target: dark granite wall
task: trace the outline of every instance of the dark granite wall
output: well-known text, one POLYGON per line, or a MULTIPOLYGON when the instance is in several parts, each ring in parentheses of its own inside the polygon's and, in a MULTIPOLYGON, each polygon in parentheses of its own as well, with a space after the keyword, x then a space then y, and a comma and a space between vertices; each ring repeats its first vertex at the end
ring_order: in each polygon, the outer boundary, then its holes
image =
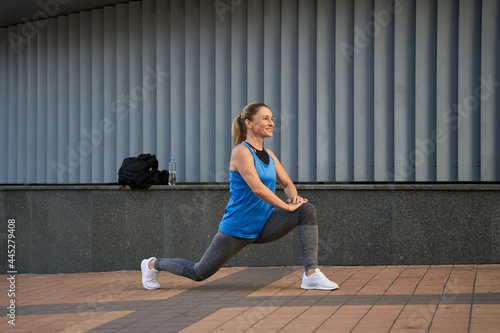
MULTIPOLYGON (((162 186, 143 191, 123 189, 119 191, 117 186, 20 186, 0 187, 0 262, 1 274, 8 271, 8 219, 15 219, 16 270, 20 273, 59 273, 128 270, 140 270, 140 261, 148 256, 167 257, 181 257, 196 261, 200 258, 216 232, 229 196, 227 185, 179 185, 175 187, 162 186)), ((500 185, 484 184, 444 185, 386 185, 335 184, 331 185, 298 185, 299 193, 316 206, 319 224, 319 265, 368 265, 500 263, 500 185)), ((270 244, 248 246, 228 262, 228 266, 302 265, 297 230, 280 240, 270 244)), ((278 195, 283 196, 283 191, 277 190, 278 195)))

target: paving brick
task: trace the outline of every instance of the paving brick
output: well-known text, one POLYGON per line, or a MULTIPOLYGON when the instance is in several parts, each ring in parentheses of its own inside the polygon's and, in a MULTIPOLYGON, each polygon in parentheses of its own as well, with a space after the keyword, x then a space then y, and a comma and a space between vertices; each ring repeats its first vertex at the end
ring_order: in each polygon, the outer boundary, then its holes
POLYGON ((448 265, 443 266, 434 266, 430 267, 419 283, 415 290, 414 294, 442 294, 445 285, 448 280, 452 270, 454 266, 448 265))
POLYGON ((500 304, 488 305, 482 305, 474 305, 472 310, 470 326, 471 332, 498 332, 498 328, 500 327, 500 304))
POLYGON ((416 305, 406 305, 401 312, 394 323, 392 327, 391 332, 398 333, 415 331, 426 332, 431 324, 437 305, 433 304, 420 304, 416 305))
POLYGON ((242 332, 251 328, 257 323, 278 309, 280 307, 253 307, 247 309, 237 316, 221 325, 221 326, 214 330, 214 332, 226 332, 228 331, 233 332, 235 331, 242 332))
POLYGON ((490 292, 495 293, 500 293, 500 274, 498 274, 500 269, 500 265, 481 265, 478 267, 475 287, 475 291, 479 293, 486 293, 490 292))
POLYGON ((314 306, 306 308, 308 309, 303 312, 287 324, 280 332, 292 333, 297 332, 313 332, 327 320, 331 316, 338 310, 339 306, 314 306))
POLYGON ((99 313, 87 314, 89 318, 76 323, 72 325, 66 326, 65 330, 68 332, 85 332, 102 325, 111 321, 113 321, 124 316, 128 315, 132 311, 115 311, 111 312, 99 313))
POLYGON ((397 278, 388 289, 385 294, 389 295, 393 294, 400 295, 405 295, 414 293, 415 290, 422 278, 426 273, 429 270, 430 266, 422 266, 410 266, 405 269, 397 278))
MULTIPOLYGON (((164 272, 160 276, 161 289, 145 291, 140 284, 141 273, 136 271, 48 275, 21 274, 16 277, 16 332, 54 332, 63 330, 101 332, 233 332, 237 331, 260 332, 328 332, 332 330, 360 332, 409 332, 414 331, 447 332, 492 332, 500 326, 500 265, 452 265, 434 266, 423 265, 419 266, 357 266, 321 267, 322 272, 340 285, 340 289, 333 291, 301 290, 302 267, 250 267, 224 268, 206 281, 196 282, 164 272)), ((7 296, 8 285, 5 275, 0 277, 0 332, 12 329, 7 317, 9 300, 7 296)))
POLYGON ((360 333, 369 332, 373 333, 384 332, 388 332, 392 324, 402 310, 403 305, 376 305, 372 307, 358 323, 352 332, 355 333, 360 333))
POLYGON ((331 332, 334 330, 340 332, 349 332, 354 329, 357 324, 370 309, 372 307, 368 305, 360 305, 358 306, 342 306, 319 327, 316 332, 320 333, 323 332, 331 332))
POLYGON ((208 332, 216 329, 237 316, 248 309, 244 307, 237 307, 233 308, 227 308, 221 309, 206 317, 191 325, 180 331, 180 332, 185 333, 191 333, 208 332))
POLYGON ((369 281, 366 284, 358 293, 360 295, 369 294, 367 295, 380 294, 384 294, 392 284, 400 275, 404 271, 406 267, 402 266, 392 266, 388 267, 385 267, 381 270, 369 281))
POLYGON ((429 332, 467 332, 469 326, 470 304, 466 305, 462 304, 440 304, 437 308, 432 321, 429 332))
POLYGON ((303 306, 287 306, 285 307, 281 307, 277 309, 264 318, 254 325, 252 326, 252 330, 256 332, 277 332, 288 325, 292 321, 298 316, 300 316, 309 307, 303 306))

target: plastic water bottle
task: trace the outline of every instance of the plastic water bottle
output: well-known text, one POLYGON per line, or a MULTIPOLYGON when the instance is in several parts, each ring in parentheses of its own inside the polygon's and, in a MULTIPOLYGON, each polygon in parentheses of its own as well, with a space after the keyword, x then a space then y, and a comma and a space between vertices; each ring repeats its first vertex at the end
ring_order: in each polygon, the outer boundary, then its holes
POLYGON ((169 164, 169 185, 176 185, 176 163, 174 157, 171 157, 169 164))

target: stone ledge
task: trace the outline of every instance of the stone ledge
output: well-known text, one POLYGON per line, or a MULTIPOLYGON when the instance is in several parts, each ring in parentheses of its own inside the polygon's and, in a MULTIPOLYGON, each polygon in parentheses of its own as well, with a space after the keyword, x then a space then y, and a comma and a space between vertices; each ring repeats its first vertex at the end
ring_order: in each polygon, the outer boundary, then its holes
MULTIPOLYGON (((299 183, 295 186, 300 190, 371 190, 396 191, 400 190, 409 191, 413 190, 417 191, 421 190, 430 191, 436 190, 443 191, 500 191, 500 183, 342 183, 320 184, 303 184, 299 183)), ((174 186, 158 185, 152 186, 146 190, 134 190, 127 187, 122 188, 117 184, 93 184, 71 185, 0 185, 0 191, 43 191, 52 190, 65 191, 69 190, 74 191, 105 190, 136 191, 190 190, 229 190, 229 184, 225 183, 217 184, 182 183, 174 186)), ((278 184, 277 189, 282 189, 278 184)))
MULTIPOLYGON (((229 199, 229 184, 182 184, 175 186, 155 186, 148 190, 119 189, 118 185, 68 185, 4 186, 0 187, 0 221, 16 220, 16 261, 20 273, 62 273, 121 270, 137 270, 139 261, 148 256, 181 257, 197 262, 211 242, 229 199)), ((299 193, 316 206, 319 226, 319 260, 321 265, 397 265, 430 264, 477 264, 500 263, 500 184, 298 184, 299 193)), ((248 246, 228 262, 228 266, 296 266, 302 264, 297 229, 280 240, 269 244, 248 246)), ((0 273, 6 272, 7 234, 7 223, 0 223, 0 240, 0 273)), ((283 189, 277 188, 277 196, 284 197, 283 189)))

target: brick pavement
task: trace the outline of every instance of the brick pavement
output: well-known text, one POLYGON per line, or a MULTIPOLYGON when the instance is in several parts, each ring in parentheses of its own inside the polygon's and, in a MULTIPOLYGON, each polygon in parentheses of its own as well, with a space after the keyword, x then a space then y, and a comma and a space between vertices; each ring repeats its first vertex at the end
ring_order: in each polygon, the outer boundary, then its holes
POLYGON ((161 290, 144 290, 141 285, 141 272, 137 271, 43 275, 31 274, 16 274, 16 308, 15 327, 8 323, 9 286, 8 275, 0 275, 0 331, 27 332, 239 332, 482 332, 500 332, 500 265, 445 265, 441 266, 366 266, 322 267, 323 272, 341 286, 337 291, 306 291, 299 288, 302 272, 299 267, 224 268, 207 281, 195 282, 164 272, 160 274, 161 290))

